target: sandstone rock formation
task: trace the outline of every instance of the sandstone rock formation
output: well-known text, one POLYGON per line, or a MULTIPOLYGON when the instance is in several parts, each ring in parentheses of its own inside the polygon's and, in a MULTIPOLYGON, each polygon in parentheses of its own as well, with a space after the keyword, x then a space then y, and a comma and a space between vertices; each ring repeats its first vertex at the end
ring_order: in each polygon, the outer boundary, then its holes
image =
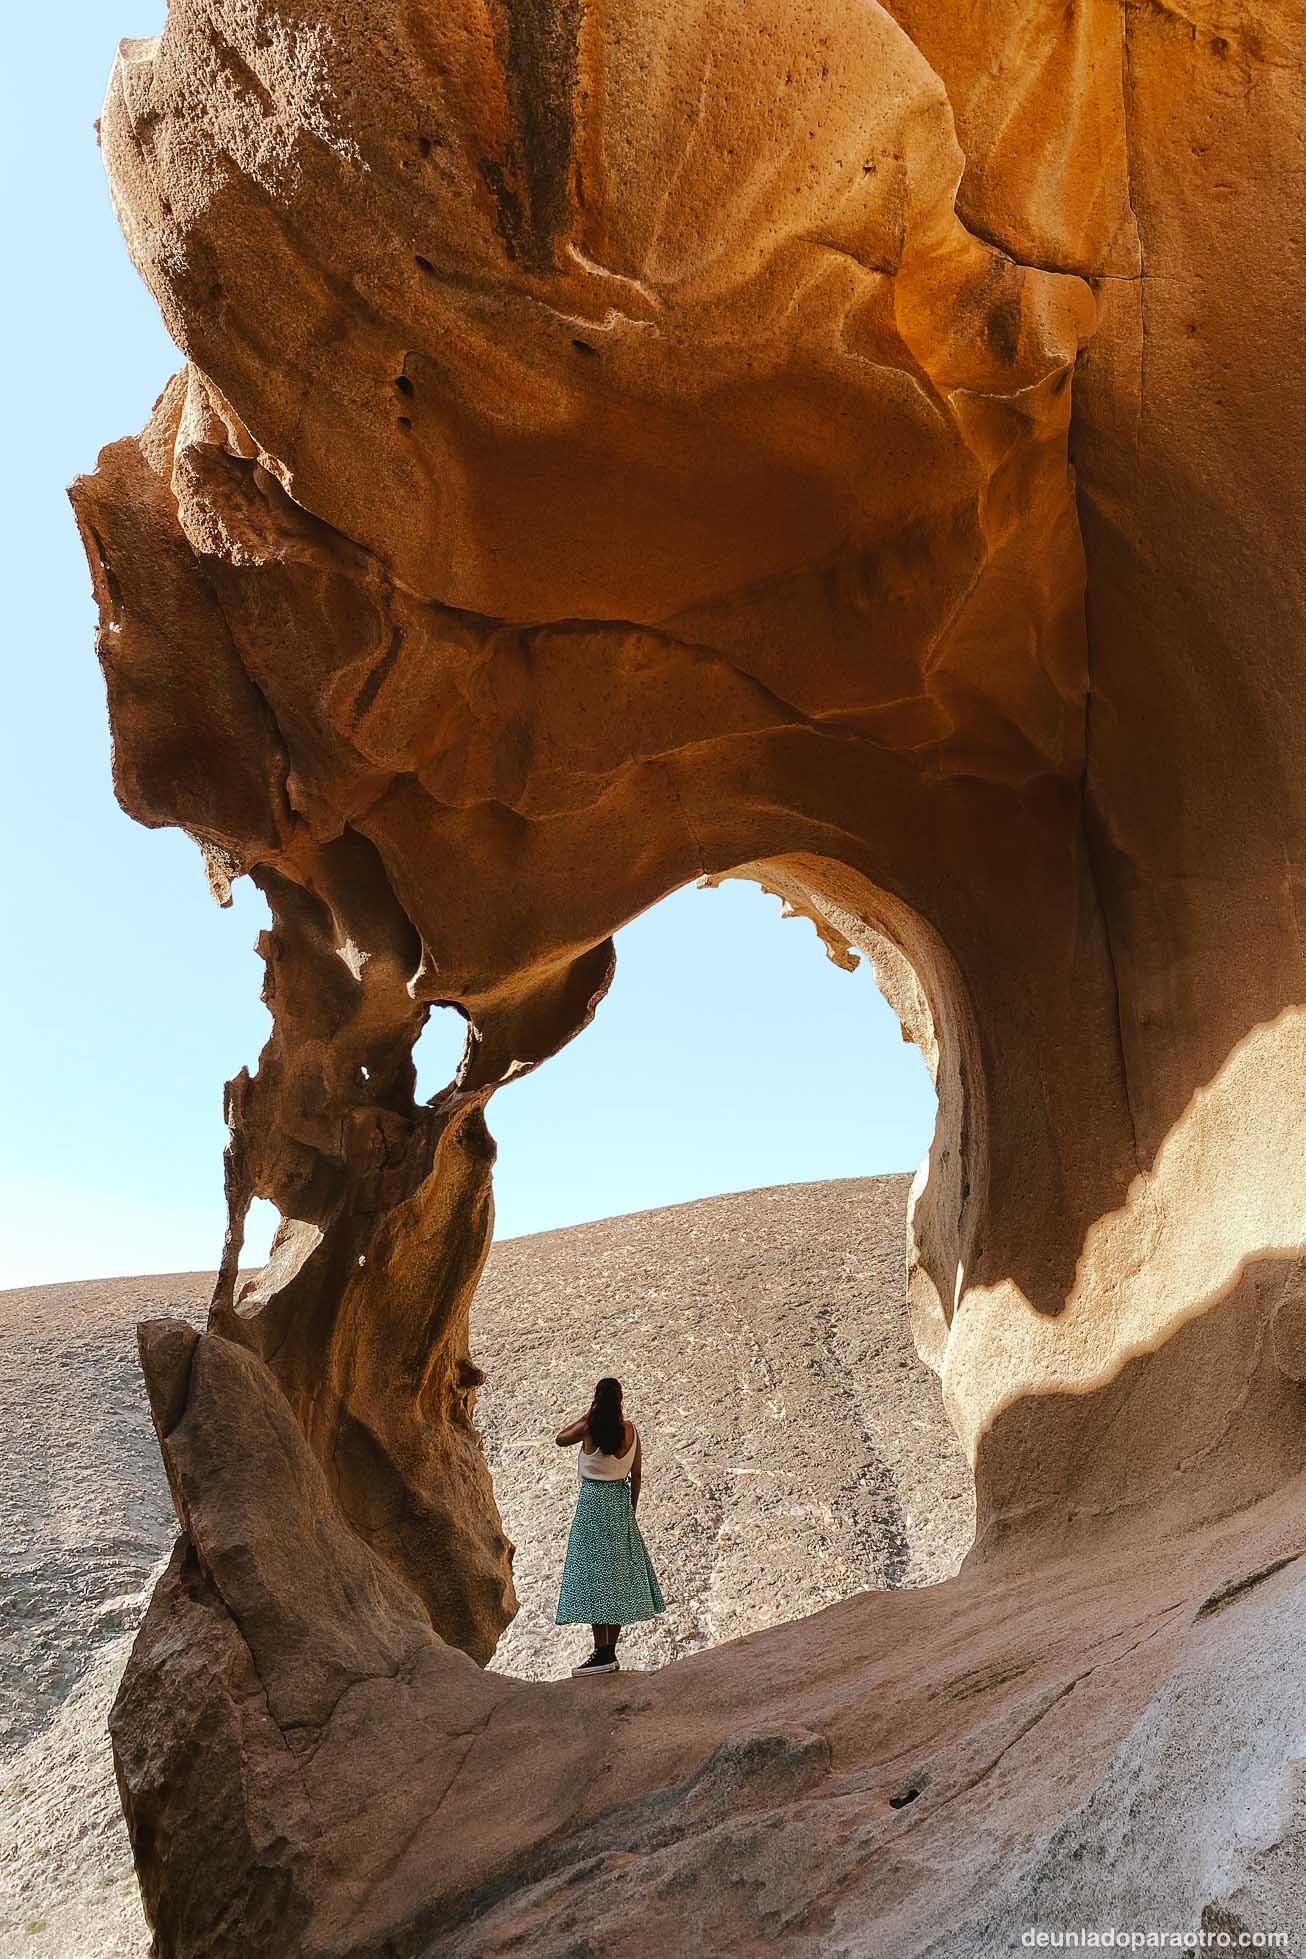
MULTIPOLYGON (((258 1888, 265 1842, 306 1843, 306 1813, 266 1728, 258 1826, 212 1792, 159 1780, 209 1701, 168 1656, 180 1627, 232 1693, 292 1671, 269 1719, 314 1735, 346 1677, 395 1673, 548 1760, 502 1826, 515 1851, 566 1815, 591 1770, 545 1703, 493 1692, 432 1634, 484 1661, 513 1608, 510 1557, 475 1434, 467 1315, 490 1230, 490 1095, 584 1029, 612 978, 611 932, 690 876, 752 875, 816 917, 834 950, 863 949, 937 1073, 940 1120, 909 1230, 912 1324, 976 1470, 980 1548, 994 1575, 1143 1524, 1200 1533, 1282 1487, 1306 1457, 1303 1226, 1302 396, 1295 375, 1302 88, 1299 21, 1281 0, 994 5, 962 17, 938 0, 582 3, 175 0, 159 40, 123 44, 101 122, 111 186, 131 251, 187 361, 139 438, 112 446, 73 491, 99 599, 119 795, 133 815, 192 833, 218 892, 246 873, 268 894, 270 1040, 257 1074, 231 1083, 227 1256, 204 1342, 153 1335, 146 1366, 187 1535, 142 1636, 117 1724, 126 1797, 165 1952, 219 1950, 227 1921, 173 1911, 178 1865, 201 1854, 245 1897, 241 1950, 273 1949, 322 1872, 258 1888), (467 1015, 463 1066, 432 1106, 414 1104, 410 1048, 433 1001, 467 1015), (270 1267, 243 1298, 234 1284, 243 1212, 255 1193, 283 1214, 270 1267), (327 1598, 317 1627, 285 1617, 276 1561, 298 1559, 306 1532, 327 1598), (277 1460, 258 1501, 215 1445, 225 1429, 277 1460), (237 1559, 236 1521, 270 1563, 237 1559), (289 1477, 277 1530, 259 1507, 289 1477)), ((334 1919, 314 1920, 302 1950, 370 1950, 334 1919)))
MULTIPOLYGON (((954 1575, 973 1536, 972 1478, 944 1418, 934 1378, 914 1354, 900 1296, 906 1176, 749 1192, 494 1244, 476 1297, 476 1348, 489 1380, 475 1413, 507 1528, 520 1545, 513 1572, 522 1608, 495 1650, 495 1672, 540 1681, 567 1677, 582 1636, 559 1634, 551 1622, 575 1486, 575 1458, 553 1446, 558 1414, 609 1364, 627 1381, 646 1442, 646 1486, 641 1512, 671 1604, 667 1615, 625 1637, 624 1662, 647 1670, 730 1638, 808 1615, 869 1585, 921 1585, 954 1575)), ((0 1295, 0 1618, 0 1955, 17 1959, 142 1959, 148 1945, 105 1725, 154 1577, 170 1555, 177 1529, 136 1360, 135 1322, 169 1313, 202 1328, 212 1273, 44 1286, 0 1295)))
POLYGON ((447 1956, 692 1953, 1000 1955, 1035 1924, 1179 1928, 1299 1934, 1306 1923, 1306 1682, 1304 1481, 1201 1533, 1126 1533, 1108 1564, 1072 1554, 1002 1578, 991 1566, 923 1592, 872 1594, 645 1675, 535 1685, 482 1670, 435 1635, 417 1597, 349 1528, 271 1373, 238 1344, 163 1321, 140 1329, 157 1424, 185 1532, 148 1614, 111 1721, 147 1908, 162 1951, 447 1956), (199 1872, 177 1853, 198 1842, 206 1857, 199 1872))

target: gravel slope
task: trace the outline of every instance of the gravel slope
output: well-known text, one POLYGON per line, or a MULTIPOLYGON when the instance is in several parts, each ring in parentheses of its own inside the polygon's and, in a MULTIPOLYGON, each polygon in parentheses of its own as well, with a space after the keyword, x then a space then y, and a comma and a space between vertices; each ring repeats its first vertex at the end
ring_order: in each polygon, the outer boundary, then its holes
MULTIPOLYGON (((661 1666, 687 1651, 810 1612, 864 1587, 931 1583, 955 1571, 974 1531, 971 1480, 941 1409, 938 1386, 913 1354, 902 1300, 905 1176, 745 1192, 497 1244, 477 1298, 472 1349, 488 1377, 477 1410, 515 1558, 521 1609, 493 1664, 529 1678, 564 1673, 584 1642, 576 1631, 555 1631, 551 1620, 575 1486, 575 1456, 553 1446, 555 1428, 582 1411, 599 1373, 618 1373, 645 1441, 645 1484, 639 1517, 669 1601, 666 1617, 623 1641, 626 1665, 661 1666)), ((0 1792, 0 1956, 5 1959, 138 1959, 147 1946, 117 1806, 104 1723, 157 1564, 169 1549, 175 1524, 134 1361, 134 1322, 169 1311, 201 1320, 211 1276, 187 1274, 50 1286, 0 1294, 0 1792)))

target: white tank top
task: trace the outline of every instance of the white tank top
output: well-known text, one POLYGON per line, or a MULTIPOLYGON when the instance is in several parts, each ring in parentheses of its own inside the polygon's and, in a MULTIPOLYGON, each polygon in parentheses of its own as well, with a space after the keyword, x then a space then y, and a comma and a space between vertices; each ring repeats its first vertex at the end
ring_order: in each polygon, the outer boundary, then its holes
POLYGON ((609 1455, 599 1450, 587 1455, 583 1447, 578 1452, 579 1480, 623 1480, 629 1475, 638 1443, 637 1429, 627 1450, 622 1456, 609 1455))

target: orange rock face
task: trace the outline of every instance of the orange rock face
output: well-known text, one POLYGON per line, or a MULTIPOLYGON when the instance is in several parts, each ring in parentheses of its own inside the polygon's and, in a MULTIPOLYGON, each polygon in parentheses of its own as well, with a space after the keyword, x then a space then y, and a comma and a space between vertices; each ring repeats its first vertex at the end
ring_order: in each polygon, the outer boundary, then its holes
POLYGON ((692 876, 754 875, 813 915, 833 948, 862 947, 937 1073, 940 1123, 914 1201, 908 1278, 914 1327, 977 1469, 982 1558, 1020 1557, 1158 1512, 1191 1528, 1273 1491, 1306 1460, 1301 1340, 1306 992, 1301 653, 1302 392, 1297 385, 1301 24, 1274 0, 953 9, 935 0, 648 4, 648 0, 459 0, 447 7, 175 1, 159 41, 123 44, 101 129, 127 243, 187 360, 140 437, 111 446, 73 492, 97 588, 120 799, 142 822, 180 824, 201 843, 217 890, 246 873, 267 893, 270 1041, 256 1076, 231 1083, 230 1230, 212 1329, 263 1359, 329 1480, 343 1523, 418 1597, 439 1634, 483 1660, 512 1610, 510 1563, 472 1423, 468 1312, 491 1224, 489 1096, 584 1029, 612 976, 611 933, 692 876), (434 1001, 468 1016, 461 1073, 432 1107, 414 1104, 411 1047, 434 1001), (249 1296, 234 1295, 243 1213, 256 1193, 283 1213, 271 1264, 249 1296))

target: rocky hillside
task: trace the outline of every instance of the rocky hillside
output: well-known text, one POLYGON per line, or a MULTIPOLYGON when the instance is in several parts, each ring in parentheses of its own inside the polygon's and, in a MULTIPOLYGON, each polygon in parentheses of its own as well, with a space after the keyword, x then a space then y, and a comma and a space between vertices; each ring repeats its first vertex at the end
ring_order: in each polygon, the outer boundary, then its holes
MULTIPOLYGON (((642 1525, 669 1601, 666 1618, 629 1636, 623 1650, 628 1666, 662 1666, 682 1653, 816 1610, 861 1588, 927 1584, 957 1569, 974 1526, 970 1477, 942 1413, 937 1384, 914 1356, 902 1303, 904 1176, 764 1189, 498 1244, 478 1294, 472 1346, 488 1378, 477 1410, 515 1558, 521 1609, 493 1664, 527 1678, 563 1674, 584 1642, 579 1632, 554 1630, 552 1616, 575 1483, 575 1456, 553 1446, 555 1428, 583 1410, 598 1374, 620 1374, 646 1446, 642 1525)), ((155 1566, 171 1544, 173 1516, 134 1364, 134 1322, 171 1311, 202 1318, 208 1274, 56 1285, 0 1295, 0 1422, 8 1442, 0 1473, 0 1959, 137 1959, 145 1940, 118 1812, 103 1724, 155 1566)))

